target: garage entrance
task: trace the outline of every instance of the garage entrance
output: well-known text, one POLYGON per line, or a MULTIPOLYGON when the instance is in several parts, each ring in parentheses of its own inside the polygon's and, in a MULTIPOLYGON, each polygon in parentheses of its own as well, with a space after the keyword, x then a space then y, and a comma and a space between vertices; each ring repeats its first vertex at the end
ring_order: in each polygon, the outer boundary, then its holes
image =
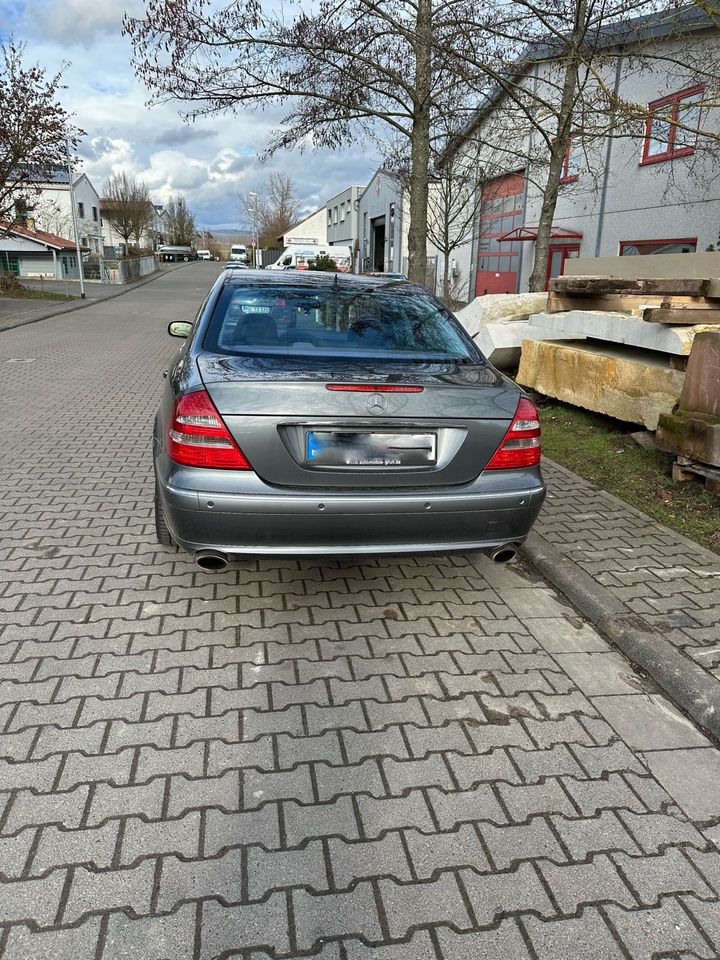
POLYGON ((511 241, 500 241, 499 238, 521 225, 523 216, 524 170, 486 182, 482 189, 479 230, 478 257, 475 296, 491 293, 515 293, 517 289, 517 276, 521 244, 511 241))
POLYGON ((371 268, 373 272, 384 272, 385 268, 385 243, 386 235, 385 216, 374 218, 371 222, 371 268))

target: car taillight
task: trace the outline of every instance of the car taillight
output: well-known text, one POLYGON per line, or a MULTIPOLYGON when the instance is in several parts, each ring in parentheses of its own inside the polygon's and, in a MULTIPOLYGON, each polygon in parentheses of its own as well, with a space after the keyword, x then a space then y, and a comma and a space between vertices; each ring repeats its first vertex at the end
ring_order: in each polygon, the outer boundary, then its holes
POLYGON ((497 450, 484 469, 507 469, 527 467, 539 464, 541 459, 540 426, 537 410, 531 401, 523 397, 519 401, 513 420, 497 450))
POLYGON ((167 451, 171 459, 180 464, 198 467, 249 470, 253 469, 238 446, 216 409, 208 393, 204 389, 183 395, 175 401, 171 425, 167 437, 167 451))

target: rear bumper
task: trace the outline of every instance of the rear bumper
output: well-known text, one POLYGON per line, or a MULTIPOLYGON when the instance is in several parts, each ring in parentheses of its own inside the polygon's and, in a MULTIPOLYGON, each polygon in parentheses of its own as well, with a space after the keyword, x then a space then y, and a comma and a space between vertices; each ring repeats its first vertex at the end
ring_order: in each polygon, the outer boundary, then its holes
POLYGON ((345 554, 415 552, 454 549, 488 549, 508 543, 520 543, 527 537, 545 498, 545 487, 539 470, 490 472, 461 487, 406 492, 360 491, 338 493, 331 491, 291 491, 269 486, 253 473, 232 476, 237 489, 232 492, 218 490, 216 486, 227 486, 227 471, 213 489, 212 478, 218 472, 173 468, 165 479, 158 473, 158 485, 168 527, 175 542, 186 550, 214 549, 230 554, 345 554))

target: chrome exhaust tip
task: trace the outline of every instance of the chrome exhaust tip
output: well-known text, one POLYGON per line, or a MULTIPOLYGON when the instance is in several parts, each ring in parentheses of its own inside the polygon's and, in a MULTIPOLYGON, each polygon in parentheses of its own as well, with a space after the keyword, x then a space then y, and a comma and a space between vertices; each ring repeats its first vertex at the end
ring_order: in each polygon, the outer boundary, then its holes
POLYGON ((195 564, 206 572, 222 572, 227 568, 229 560, 227 554, 211 549, 197 551, 194 556, 195 564))
POLYGON ((508 544, 494 549, 490 554, 491 559, 496 563, 501 564, 506 564, 515 558, 517 554, 516 550, 512 545, 508 544))

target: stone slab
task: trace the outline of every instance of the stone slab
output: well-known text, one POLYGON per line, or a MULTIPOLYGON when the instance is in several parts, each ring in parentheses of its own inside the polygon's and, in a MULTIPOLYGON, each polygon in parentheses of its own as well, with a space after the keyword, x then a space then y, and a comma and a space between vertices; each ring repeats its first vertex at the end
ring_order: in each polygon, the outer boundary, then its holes
POLYGON ((691 253, 657 254, 650 256, 609 256, 594 258, 570 258, 565 262, 564 272, 566 276, 601 275, 620 278, 711 278, 709 296, 720 296, 720 252, 696 252, 691 253))
POLYGON ((529 325, 527 320, 516 320, 507 322, 482 325, 473 338, 484 356, 496 367, 503 369, 509 369, 517 366, 520 360, 522 341, 529 336, 529 325))
POLYGON ((645 751, 664 750, 671 748, 706 747, 711 744, 697 729, 694 724, 682 715, 664 696, 632 694, 628 695, 596 696, 592 702, 613 728, 632 748, 645 751))
POLYGON ((651 430, 656 430, 660 413, 670 413, 679 399, 683 387, 684 373, 670 368, 669 363, 656 353, 611 345, 599 345, 575 341, 561 342, 524 340, 517 379, 520 384, 565 402, 629 422, 642 424, 651 430))
POLYGON ((478 297, 456 314, 460 321, 476 342, 485 357, 495 366, 505 369, 518 366, 522 342, 527 337, 540 335, 529 328, 528 315, 535 311, 545 309, 547 302, 547 294, 526 294, 497 294, 478 297))
POLYGON ((581 621, 575 616, 571 620, 565 617, 527 618, 525 624, 535 638, 548 653, 604 652, 609 650, 609 646, 606 640, 590 625, 581 621))
POLYGON ((547 293, 521 293, 517 294, 490 294, 477 297, 455 314, 465 328, 472 336, 476 335, 482 326, 491 323, 502 323, 519 319, 527 319, 529 315, 545 309, 547 305, 547 293))
POLYGON ((678 750, 662 750, 645 754, 644 759, 653 774, 678 804, 691 819, 699 821, 706 821, 720 817, 720 751, 712 747, 678 750))
POLYGON ((593 696, 637 693, 642 685, 642 681, 629 664, 620 654, 612 652, 576 652, 555 654, 555 659, 558 664, 571 678, 582 692, 589 696, 593 696))
POLYGON ((662 449, 706 464, 720 466, 720 419, 708 423, 710 418, 702 414, 694 414, 683 411, 673 414, 660 414, 656 436, 658 446, 662 449))
POLYGON ((647 323, 641 318, 618 312, 578 309, 555 313, 541 312, 530 316, 529 324, 541 335, 528 338, 535 339, 555 340, 572 338, 580 340, 588 337, 606 342, 651 350, 686 357, 691 351, 698 327, 675 327, 647 323))
POLYGON ((720 330, 702 332, 697 334, 689 357, 683 389, 680 400, 680 405, 683 410, 701 413, 720 418, 720 330))

